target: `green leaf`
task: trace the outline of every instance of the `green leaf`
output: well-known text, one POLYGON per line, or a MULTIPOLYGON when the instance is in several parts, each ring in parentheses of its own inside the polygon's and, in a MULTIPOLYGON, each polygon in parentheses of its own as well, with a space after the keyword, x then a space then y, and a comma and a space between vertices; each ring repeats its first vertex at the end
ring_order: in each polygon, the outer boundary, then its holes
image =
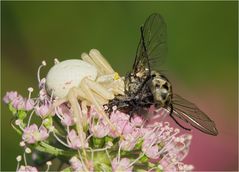
POLYGON ((75 155, 76 154, 78 153, 74 151, 65 151, 65 150, 54 147, 44 142, 39 142, 38 144, 34 145, 35 149, 42 152, 48 153, 52 155, 59 156, 63 156, 70 157, 75 155))
POLYGON ((143 142, 143 138, 139 138, 135 146, 135 149, 141 149, 143 142))
POLYGON ((147 170, 141 169, 135 169, 134 168, 135 172, 147 172, 147 170))
POLYGON ((71 167, 68 167, 64 169, 60 172, 72 172, 72 171, 71 167))
POLYGON ((9 108, 9 109, 12 113, 14 116, 17 112, 17 110, 13 107, 11 103, 10 102, 8 106, 9 108))
POLYGON ((17 117, 21 120, 25 119, 27 115, 27 113, 23 110, 18 110, 17 115, 17 117))
POLYGON ((106 136, 105 139, 106 144, 108 142, 113 142, 114 138, 110 137, 111 136, 106 136))
POLYGON ((43 120, 43 125, 48 129, 52 126, 53 122, 53 120, 51 116, 49 116, 43 120))
POLYGON ((22 131, 19 129, 11 122, 11 125, 14 130, 20 135, 22 135, 22 131))
POLYGON ((112 169, 111 166, 105 165, 107 164, 102 163, 101 165, 100 163, 100 169, 98 170, 103 171, 109 172, 113 170, 112 169))
POLYGON ((105 139, 103 138, 99 138, 93 137, 93 143, 95 148, 102 148, 103 147, 105 143, 105 139))
POLYGON ((143 163, 146 162, 148 162, 149 158, 145 155, 142 157, 141 157, 139 161, 143 163))

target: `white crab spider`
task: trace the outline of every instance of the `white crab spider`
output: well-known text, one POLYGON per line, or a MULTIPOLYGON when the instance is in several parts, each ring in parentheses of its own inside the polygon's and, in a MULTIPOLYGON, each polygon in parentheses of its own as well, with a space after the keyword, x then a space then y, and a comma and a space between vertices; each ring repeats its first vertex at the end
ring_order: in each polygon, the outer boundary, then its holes
POLYGON ((85 110, 87 105, 94 105, 99 114, 101 114, 112 128, 115 129, 109 120, 108 116, 105 113, 102 105, 107 104, 109 100, 112 100, 116 95, 120 94, 124 94, 124 82, 122 78, 114 71, 110 65, 97 49, 93 49, 89 51, 89 55, 84 52, 81 56, 82 60, 76 59, 68 60, 56 63, 49 71, 46 78, 46 85, 48 92, 54 96, 56 100, 54 104, 54 108, 65 102, 69 101, 73 110, 74 117, 77 127, 78 133, 81 133, 83 130, 84 121, 86 120, 86 116, 81 112, 85 110), (82 101, 81 102, 81 106, 79 105, 78 100, 82 101))

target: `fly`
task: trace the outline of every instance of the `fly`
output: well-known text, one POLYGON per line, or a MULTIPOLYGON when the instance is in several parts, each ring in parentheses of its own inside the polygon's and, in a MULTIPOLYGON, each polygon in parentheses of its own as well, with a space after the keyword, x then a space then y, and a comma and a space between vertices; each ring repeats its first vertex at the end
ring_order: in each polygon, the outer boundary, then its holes
POLYGON ((125 80, 125 95, 119 95, 109 102, 109 109, 116 105, 118 110, 127 112, 131 117, 133 113, 141 111, 153 105, 157 108, 164 108, 170 111, 169 116, 181 127, 187 130, 191 130, 184 127, 175 119, 178 118, 188 123, 197 129, 207 134, 216 136, 218 133, 214 121, 212 120, 194 104, 178 95, 173 93, 172 86, 168 79, 155 68, 159 66, 157 62, 162 62, 167 53, 167 39, 166 24, 161 15, 157 13, 152 13, 146 20, 143 26, 140 27, 140 39, 136 53, 136 55, 131 72, 126 75, 125 80))

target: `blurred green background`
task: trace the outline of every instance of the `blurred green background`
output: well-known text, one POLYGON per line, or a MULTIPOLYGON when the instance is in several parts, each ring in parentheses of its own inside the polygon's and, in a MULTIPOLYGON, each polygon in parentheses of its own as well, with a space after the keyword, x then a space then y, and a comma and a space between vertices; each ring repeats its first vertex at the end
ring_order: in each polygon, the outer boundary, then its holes
MULTIPOLYGON (((238 24, 237 12, 239 7, 236 2, 1 2, 1 31, 2 35, 1 86, 2 98, 6 91, 17 90, 21 94, 27 96, 27 87, 32 86, 37 90, 37 84, 36 71, 42 60, 46 60, 48 66, 42 70, 42 76, 45 76, 48 70, 53 64, 53 59, 57 57, 60 61, 65 59, 80 58, 81 52, 87 52, 92 48, 99 49, 116 70, 122 75, 129 71, 132 64, 139 38, 139 26, 144 23, 147 16, 153 12, 160 12, 165 19, 168 27, 168 40, 169 54, 164 67, 167 75, 173 84, 175 90, 185 97, 194 102, 214 119, 219 130, 220 135, 214 138, 193 130, 194 138, 189 155, 185 162, 194 164, 197 170, 238 170, 237 145, 238 138, 237 125, 237 82, 238 24)), ((22 152, 19 146, 20 138, 10 126, 11 115, 6 106, 2 103, 1 108, 1 159, 2 171, 15 170, 16 164, 15 157, 22 152)))

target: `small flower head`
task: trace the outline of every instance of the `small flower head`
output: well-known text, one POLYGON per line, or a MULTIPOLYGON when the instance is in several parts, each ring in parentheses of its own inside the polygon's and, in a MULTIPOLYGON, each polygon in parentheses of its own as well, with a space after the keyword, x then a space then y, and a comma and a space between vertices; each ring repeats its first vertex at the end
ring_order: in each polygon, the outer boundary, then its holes
POLYGON ((37 125, 35 124, 33 124, 29 126, 24 129, 24 132, 22 137, 24 141, 30 144, 37 143, 35 142, 41 141, 46 139, 49 135, 46 128, 42 126, 38 129, 37 125))
POLYGON ((123 158, 119 160, 118 158, 114 158, 111 165, 112 165, 112 168, 113 172, 118 172, 122 171, 127 172, 132 172, 133 167, 131 166, 130 168, 129 164, 130 166, 130 160, 127 158, 123 158))
POLYGON ((7 92, 3 99, 4 102, 6 103, 10 103, 11 102, 16 98, 17 98, 18 95, 16 91, 9 91, 11 92, 7 92))
POLYGON ((28 166, 20 166, 20 168, 16 171, 19 172, 38 172, 37 168, 36 167, 28 166))
POLYGON ((49 105, 48 104, 44 104, 42 105, 38 106, 40 105, 35 106, 35 110, 36 114, 43 118, 44 118, 49 114, 47 114, 49 110, 49 105))
POLYGON ((61 105, 61 106, 57 108, 56 113, 59 117, 61 119, 61 123, 65 126, 71 126, 75 124, 74 121, 73 117, 72 110, 71 110, 65 105, 61 105))
POLYGON ((71 158, 69 162, 70 162, 71 166, 74 171, 84 171, 84 169, 83 165, 80 160, 76 157, 75 156, 71 158))
MULTIPOLYGON (((114 126, 115 124, 116 129, 119 134, 122 134, 127 124, 128 126, 129 120, 129 116, 126 114, 119 111, 114 111, 111 113, 110 120, 111 121, 114 126)), ((118 137, 115 132, 111 130, 109 134, 110 136, 114 137, 118 137)))
POLYGON ((28 111, 32 110, 34 107, 34 101, 31 99, 27 99, 25 102, 25 110, 28 111))
POLYGON ((24 110, 25 108, 25 99, 21 96, 20 95, 18 96, 12 100, 12 105, 15 109, 20 110, 24 110))
POLYGON ((110 127, 107 125, 101 120, 99 120, 97 124, 93 125, 95 124, 92 124, 90 130, 92 132, 93 136, 97 137, 98 138, 102 138, 106 136, 109 132, 110 131, 110 127))
POLYGON ((81 133, 80 132, 81 136, 78 135, 75 130, 72 129, 68 134, 67 139, 68 144, 71 148, 75 149, 79 149, 83 147, 85 148, 88 147, 88 143, 84 142, 83 143, 83 139, 85 139, 85 133, 81 133))

